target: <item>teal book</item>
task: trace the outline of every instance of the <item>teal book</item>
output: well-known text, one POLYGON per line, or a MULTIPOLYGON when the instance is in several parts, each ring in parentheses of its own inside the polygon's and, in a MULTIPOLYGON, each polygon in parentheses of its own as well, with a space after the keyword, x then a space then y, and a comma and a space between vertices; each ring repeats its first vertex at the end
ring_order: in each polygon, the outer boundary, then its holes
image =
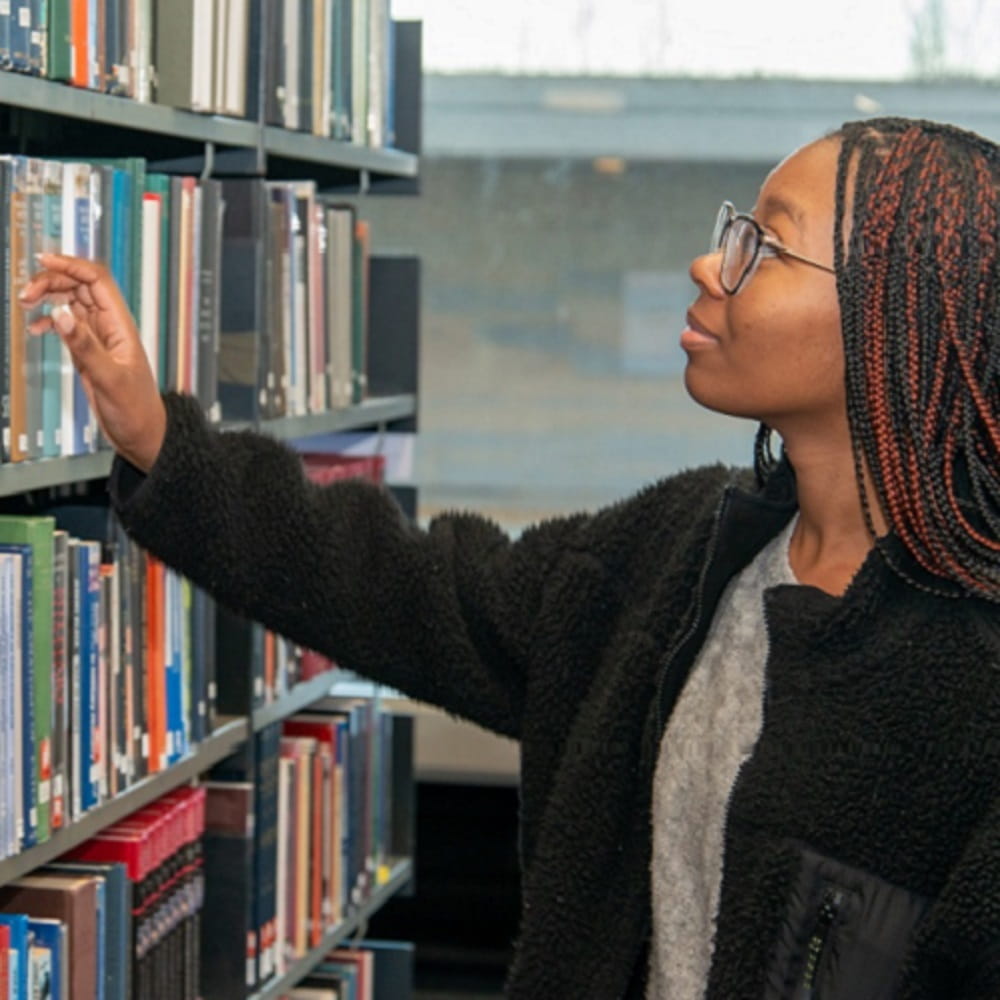
MULTIPOLYGON (((49 0, 48 16, 49 20, 47 38, 48 51, 47 64, 47 74, 50 79, 61 81, 72 80, 73 72, 72 29, 71 18, 72 0, 49 0)), ((0 26, 0 40, 4 36, 0 26)))

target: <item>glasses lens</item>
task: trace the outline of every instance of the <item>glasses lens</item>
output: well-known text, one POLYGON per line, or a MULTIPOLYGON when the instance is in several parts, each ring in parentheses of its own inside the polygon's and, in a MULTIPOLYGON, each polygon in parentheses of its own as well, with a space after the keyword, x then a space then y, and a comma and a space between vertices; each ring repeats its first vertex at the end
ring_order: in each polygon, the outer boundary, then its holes
POLYGON ((713 230, 709 250, 710 253, 714 253, 721 249, 723 240, 725 237, 727 228, 734 214, 733 208, 730 203, 726 202, 720 207, 713 230))
POLYGON ((755 260, 759 244, 759 238, 756 228, 750 221, 740 218, 734 218, 723 235, 721 274, 722 285, 728 292, 734 292, 745 279, 755 260))

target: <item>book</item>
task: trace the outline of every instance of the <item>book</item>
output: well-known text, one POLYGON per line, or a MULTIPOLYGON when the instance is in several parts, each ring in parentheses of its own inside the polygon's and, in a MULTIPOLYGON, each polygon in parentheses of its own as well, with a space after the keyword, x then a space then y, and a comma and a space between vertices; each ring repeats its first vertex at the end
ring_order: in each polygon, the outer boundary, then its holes
POLYGON ((268 197, 266 182, 259 179, 224 180, 222 196, 227 206, 224 216, 220 301, 220 330, 218 370, 218 391, 222 417, 227 420, 256 422, 267 409, 267 371, 269 360, 267 313, 267 279, 265 268, 268 197))
POLYGON ((0 912, 0 925, 7 928, 9 941, 8 946, 9 995, 12 1000, 31 1000, 28 989, 29 983, 29 958, 30 936, 28 917, 26 914, 17 912, 0 912))
POLYGON ((44 918, 30 918, 29 923, 29 933, 34 937, 30 949, 32 959, 35 996, 39 1000, 69 1000, 68 957, 68 929, 60 920, 44 918))
POLYGON ((13 651, 15 728, 11 749, 17 763, 15 773, 15 812, 18 817, 17 839, 20 850, 31 847, 37 843, 38 806, 34 722, 35 707, 33 694, 34 676, 32 635, 34 626, 33 607, 33 571, 32 550, 30 545, 5 543, 0 545, 0 553, 11 557, 15 560, 14 599, 14 614, 11 631, 13 651))
POLYGON ((52 694, 53 672, 53 614, 54 594, 53 567, 55 522, 51 517, 2 515, 0 519, 0 544, 28 545, 31 553, 31 612, 30 649, 32 704, 32 756, 33 760, 32 781, 36 806, 37 839, 44 842, 50 836, 53 763, 53 699, 52 694))
POLYGON ((212 890, 207 894, 203 914, 201 947, 202 963, 201 987, 205 1000, 241 1000, 254 990, 257 983, 258 937, 253 903, 254 885, 253 881, 255 822, 254 804, 255 788, 252 782, 225 782, 210 780, 203 783, 206 793, 205 832, 203 838, 206 883, 212 890))
POLYGON ((67 965, 71 982, 70 993, 72 1000, 96 1000, 98 975, 97 884, 93 877, 69 875, 37 874, 20 878, 0 888, 0 909, 7 913, 21 913, 60 920, 67 928, 67 965))
POLYGON ((89 863, 61 861, 48 864, 43 872, 90 875, 103 882, 103 929, 105 960, 98 965, 103 974, 103 987, 105 1000, 129 1000, 131 940, 131 888, 128 880, 126 866, 122 863, 89 863))

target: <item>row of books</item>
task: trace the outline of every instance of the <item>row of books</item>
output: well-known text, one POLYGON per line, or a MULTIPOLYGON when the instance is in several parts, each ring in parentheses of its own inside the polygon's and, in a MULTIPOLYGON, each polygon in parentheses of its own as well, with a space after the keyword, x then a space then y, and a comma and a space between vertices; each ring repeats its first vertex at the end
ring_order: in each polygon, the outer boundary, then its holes
POLYGON ((379 710, 373 700, 327 698, 312 711, 264 728, 244 751, 214 768, 206 785, 209 817, 205 841, 206 873, 214 891, 205 911, 217 929, 206 974, 206 1000, 243 1000, 321 944, 325 936, 362 906, 389 878, 394 855, 393 812, 395 741, 409 738, 409 729, 396 729, 399 720, 379 710))
MULTIPOLYGON (((218 715, 244 715, 284 697, 300 683, 322 674, 334 678, 335 665, 326 657, 305 649, 215 604, 208 595, 140 549, 124 532, 105 502, 57 501, 44 513, 0 517, 0 860, 48 839, 54 832, 142 780, 175 764, 214 731, 218 715)), ((305 473, 320 484, 355 475, 382 481, 383 459, 308 452, 302 456, 305 473)))
POLYGON ((215 644, 212 601, 129 540, 104 506, 64 503, 44 515, 0 517, 0 770, 0 859, 48 840, 51 834, 149 775, 173 765, 212 730, 215 644))
POLYGON ((389 0, 198 0, 15 0, 0 5, 0 67, 99 91, 201 112, 259 120, 262 114, 269 124, 379 147, 393 145, 393 32, 389 0))
POLYGON ((321 203, 313 183, 199 179, 150 171, 142 158, 100 162, 68 162, 7 155, 0 162, 0 272, 10 277, 3 296, 4 329, 0 331, 0 420, 4 461, 11 462, 85 454, 100 447, 99 435, 80 380, 55 333, 32 337, 27 327, 47 306, 26 314, 16 299, 31 274, 37 252, 60 252, 106 262, 140 326, 143 342, 161 388, 196 394, 210 419, 252 420, 317 413, 359 402, 365 397, 368 324, 369 229, 351 206, 321 203))
POLYGON ((153 1000, 197 1000, 200 994, 201 915, 205 894, 201 838, 205 820, 205 790, 185 787, 171 793, 111 827, 51 865, 0 887, 0 995, 17 1000, 44 998, 71 1000, 130 1000, 133 996, 153 1000))
POLYGON ((299 986, 283 996, 282 1000, 407 1000, 412 994, 414 953, 413 945, 405 942, 365 939, 355 947, 333 949, 299 986))
POLYGON ((390 0, 273 0, 268 7, 264 77, 265 119, 269 124, 375 147, 390 147, 395 143, 394 100, 395 33, 390 0))

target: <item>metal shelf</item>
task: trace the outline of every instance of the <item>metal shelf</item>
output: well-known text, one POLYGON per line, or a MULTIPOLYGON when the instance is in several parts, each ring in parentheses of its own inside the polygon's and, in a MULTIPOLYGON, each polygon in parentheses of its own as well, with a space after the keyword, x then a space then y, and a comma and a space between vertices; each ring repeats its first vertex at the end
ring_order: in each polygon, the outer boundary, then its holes
POLYGON ((263 148, 267 154, 291 161, 404 178, 417 177, 419 156, 392 149, 379 149, 264 125, 259 122, 217 115, 202 114, 152 103, 145 103, 75 87, 61 82, 2 70, 0 74, 0 105, 106 125, 119 129, 171 137, 194 142, 249 149, 263 148))
POLYGON ((254 711, 252 717, 252 731, 257 732, 269 725, 283 720, 307 708, 330 694, 335 678, 340 671, 332 670, 297 685, 293 690, 276 702, 254 711))
POLYGON ((370 917, 412 879, 412 861, 404 860, 394 866, 390 879, 382 886, 376 889, 370 898, 360 907, 359 911, 328 934, 318 946, 293 964, 282 976, 251 996, 248 1000, 274 1000, 290 990, 313 970, 324 958, 328 952, 342 943, 366 923, 370 917))
POLYGON ((3 71, 0 75, 0 104, 110 125, 142 132, 173 136, 195 141, 245 147, 257 147, 260 135, 260 126, 255 122, 213 115, 204 115, 151 103, 145 103, 75 87, 56 81, 3 71))
POLYGON ((285 440, 295 440, 328 433, 370 427, 412 417, 416 411, 416 397, 410 394, 369 399, 358 405, 325 413, 260 422, 259 430, 275 437, 285 440))
POLYGON ((57 832, 46 842, 0 862, 0 885, 9 882, 55 859, 94 836, 102 830, 197 776, 233 753, 248 737, 248 724, 245 718, 222 720, 214 732, 198 746, 194 753, 161 773, 149 777, 115 798, 88 813, 78 821, 57 832))
POLYGON ((113 451, 65 458, 57 458, 0 465, 0 496, 8 496, 23 493, 31 490, 51 487, 84 480, 104 478, 109 474, 113 458, 113 451))
POLYGON ((417 177, 419 159, 416 155, 392 149, 384 149, 360 146, 346 142, 270 126, 265 126, 263 148, 267 154, 292 160, 400 177, 417 177))

